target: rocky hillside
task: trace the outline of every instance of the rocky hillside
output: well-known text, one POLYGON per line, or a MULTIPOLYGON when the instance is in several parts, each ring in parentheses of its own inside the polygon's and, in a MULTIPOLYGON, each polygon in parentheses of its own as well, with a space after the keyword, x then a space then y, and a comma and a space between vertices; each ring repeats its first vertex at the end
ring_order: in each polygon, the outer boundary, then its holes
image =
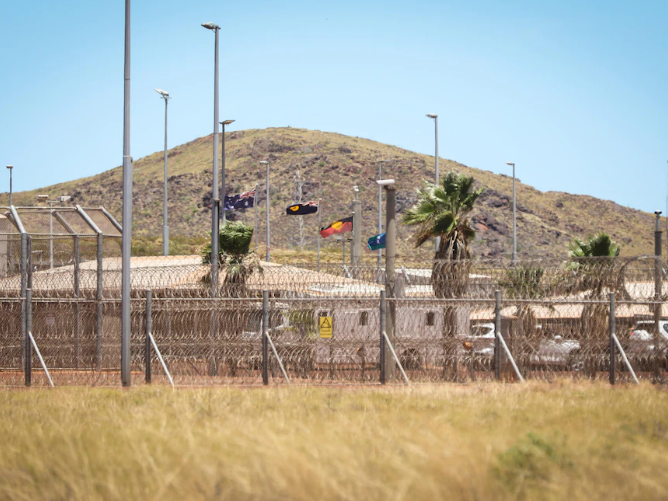
MULTIPOLYGON (((336 219, 349 216, 354 186, 359 186, 363 209, 364 238, 376 234, 377 218, 377 175, 379 159, 392 160, 383 166, 383 176, 397 179, 398 209, 400 213, 415 202, 415 189, 433 176, 433 157, 357 137, 295 128, 271 128, 264 130, 235 131, 226 135, 228 194, 246 191, 259 184, 260 199, 264 199, 265 169, 260 160, 269 160, 271 167, 271 200, 272 248, 315 249, 318 226, 317 215, 304 216, 301 235, 298 217, 285 215, 285 207, 302 196, 303 201, 322 198, 322 222, 324 227, 336 219), (295 183, 298 170, 302 183, 295 183)), ((653 252, 653 215, 591 197, 558 192, 542 192, 518 181, 518 253, 527 257, 565 257, 568 240, 601 230, 609 232, 622 246, 622 255, 633 255, 653 252)), ((207 235, 211 222, 212 135, 172 148, 169 153, 169 193, 170 235, 175 236, 201 237, 207 235)), ((454 169, 473 176, 485 190, 471 218, 478 234, 472 248, 476 256, 495 257, 509 256, 512 249, 512 178, 468 167, 453 161, 442 159, 440 163, 441 173, 454 169)), ((16 205, 34 205, 34 193, 49 193, 52 197, 69 193, 73 202, 85 206, 104 205, 121 221, 122 168, 118 167, 98 175, 14 195, 16 205)), ((161 234, 163 153, 157 152, 135 162, 134 193, 134 235, 139 236, 157 236, 161 234)), ((400 252, 405 256, 430 258, 432 246, 420 251, 413 250, 410 229, 399 225, 400 252)), ((264 241, 265 202, 261 201, 258 211, 259 220, 258 233, 261 248, 264 241)), ((234 212, 230 217, 254 224, 255 211, 234 212)), ((326 248, 338 245, 331 236, 322 243, 326 248)), ((8 204, 8 194, 1 194, 0 203, 8 204)))

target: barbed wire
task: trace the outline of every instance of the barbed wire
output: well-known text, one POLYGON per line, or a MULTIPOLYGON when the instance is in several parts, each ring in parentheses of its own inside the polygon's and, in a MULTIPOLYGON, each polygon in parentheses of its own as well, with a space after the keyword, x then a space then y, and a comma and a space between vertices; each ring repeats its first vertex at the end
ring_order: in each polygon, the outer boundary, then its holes
MULTIPOLYGON (((150 319, 152 336, 176 386, 262 385, 263 349, 263 306, 261 298, 171 298, 153 298, 149 316, 146 299, 132 299, 131 360, 134 384, 143 384, 147 368, 147 323, 150 319)), ((268 377, 272 384, 285 384, 281 364, 292 384, 377 384, 380 379, 382 357, 380 298, 282 298, 274 295, 269 299, 267 331, 279 358, 270 351, 267 356, 268 377), (329 323, 331 330, 323 329, 324 323, 329 323)), ((411 382, 459 382, 493 380, 517 381, 518 377, 504 351, 495 362, 496 304, 488 299, 457 300, 420 298, 392 299, 386 299, 385 329, 398 361, 386 354, 387 382, 401 383, 399 363, 411 382)), ((603 301, 520 301, 505 298, 500 302, 499 331, 522 378, 531 380, 580 379, 608 379, 610 370, 610 304, 603 301)), ((55 385, 111 386, 120 384, 120 354, 121 304, 119 300, 37 298, 32 301, 31 332, 55 385)), ((656 322, 658 305, 660 319, 668 316, 667 303, 629 301, 616 305, 614 316, 617 336, 638 378, 662 383, 668 371, 667 321, 656 322)), ((24 302, 19 298, 0 299, 0 386, 22 386, 25 343, 21 327, 24 302)), ((149 347, 153 383, 169 383, 155 350, 149 347)), ((33 385, 45 385, 49 383, 39 360, 32 358, 33 385)), ((632 381, 631 371, 618 361, 617 381, 632 381)))

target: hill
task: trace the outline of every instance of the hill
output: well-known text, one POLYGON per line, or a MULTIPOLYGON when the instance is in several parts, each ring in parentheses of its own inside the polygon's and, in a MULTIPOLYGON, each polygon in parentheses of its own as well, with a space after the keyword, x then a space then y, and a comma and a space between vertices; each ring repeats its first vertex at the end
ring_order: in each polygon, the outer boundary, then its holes
MULTIPOLYGON (((285 207, 296 200, 295 175, 299 170, 302 180, 302 201, 322 198, 322 222, 324 227, 337 218, 349 216, 354 186, 358 184, 363 208, 364 238, 377 233, 377 176, 379 159, 391 159, 383 167, 383 176, 397 179, 397 208, 400 213, 415 202, 417 189, 424 179, 433 179, 433 157, 366 139, 325 132, 293 128, 270 128, 263 130, 234 131, 226 134, 228 194, 247 191, 259 184, 260 200, 264 199, 265 167, 258 162, 268 160, 271 166, 271 202, 272 248, 300 249, 299 217, 285 217, 285 207)), ((517 182, 518 254, 522 257, 565 257, 567 243, 573 238, 604 230, 622 245, 622 255, 634 255, 653 252, 654 215, 588 196, 556 192, 541 192, 528 185, 517 182)), ((169 150, 169 192, 170 236, 177 242, 201 242, 209 230, 211 217, 212 139, 210 134, 169 150)), ((465 166, 452 160, 440 159, 440 171, 457 170, 473 177, 485 190, 471 219, 478 233, 472 250, 477 257, 508 257, 512 250, 512 178, 465 166)), ((161 151, 135 161, 134 183, 134 237, 157 242, 162 230, 162 189, 163 155, 161 151)), ((121 221, 122 167, 116 167, 101 174, 14 195, 15 205, 34 205, 35 193, 47 193, 53 196, 71 194, 73 203, 88 206, 104 205, 121 221)), ((430 259, 432 246, 415 251, 410 240, 412 230, 399 225, 399 252, 405 256, 430 259)), ((318 228, 316 215, 304 217, 304 249, 315 249, 318 228)), ((261 248, 264 241, 265 203, 260 201, 258 234, 261 248)), ((228 217, 254 224, 254 210, 235 212, 228 217)), ((322 243, 333 252, 338 248, 332 237, 322 243)), ((0 194, 0 203, 8 204, 8 193, 0 194)))

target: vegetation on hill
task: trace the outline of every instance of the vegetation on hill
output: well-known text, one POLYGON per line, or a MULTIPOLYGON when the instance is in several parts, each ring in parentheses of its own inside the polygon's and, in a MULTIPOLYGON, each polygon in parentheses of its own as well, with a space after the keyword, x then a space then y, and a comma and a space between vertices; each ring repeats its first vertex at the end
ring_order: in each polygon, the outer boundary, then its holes
MULTIPOLYGON (((259 186, 258 228, 255 234, 263 248, 265 212, 264 191, 265 170, 260 160, 269 160, 271 169, 271 216, 273 249, 299 249, 298 218, 285 217, 285 207, 298 198, 294 175, 298 169, 301 175, 301 200, 321 199, 322 225, 350 214, 354 185, 359 186, 363 210, 363 236, 377 234, 377 160, 392 159, 383 166, 384 176, 397 179, 397 208, 400 215, 417 201, 416 189, 433 176, 433 157, 365 139, 332 133, 287 127, 229 132, 226 136, 228 194, 243 192, 259 186)), ((623 256, 653 252, 653 215, 587 196, 555 192, 541 192, 518 181, 517 194, 518 256, 566 258, 569 241, 603 229, 623 245, 623 256)), ((169 222, 173 253, 196 252, 211 226, 211 180, 212 136, 205 136, 169 150, 169 222)), ((469 218, 476 234, 471 248, 475 257, 509 257, 512 250, 512 178, 465 166, 450 160, 441 159, 442 171, 454 171, 476 178, 476 189, 485 188, 469 218)), ((133 229, 138 253, 159 252, 162 221, 162 196, 163 152, 159 151, 135 162, 133 229)), ((15 193, 16 205, 33 205, 36 192, 72 196, 72 202, 84 206, 104 205, 121 220, 122 169, 118 167, 91 177, 66 182, 32 191, 15 193)), ((411 241, 412 229, 398 225, 399 255, 430 262, 434 252, 428 246, 415 250, 411 241)), ((306 235, 305 252, 315 251, 318 228, 317 215, 304 217, 306 235)), ((228 218, 255 226, 255 210, 228 213, 228 218)), ((339 259, 341 246, 331 238, 321 241, 327 256, 339 259)), ((9 195, 1 194, 0 203, 7 204, 9 195)))

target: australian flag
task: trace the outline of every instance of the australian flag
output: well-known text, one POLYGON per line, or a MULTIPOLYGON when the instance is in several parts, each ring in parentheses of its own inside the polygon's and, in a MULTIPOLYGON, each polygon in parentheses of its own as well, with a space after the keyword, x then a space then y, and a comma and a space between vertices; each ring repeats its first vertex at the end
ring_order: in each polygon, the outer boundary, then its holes
POLYGON ((256 193, 254 188, 253 190, 244 193, 233 195, 225 195, 224 202, 224 210, 234 210, 245 209, 254 207, 256 193))

